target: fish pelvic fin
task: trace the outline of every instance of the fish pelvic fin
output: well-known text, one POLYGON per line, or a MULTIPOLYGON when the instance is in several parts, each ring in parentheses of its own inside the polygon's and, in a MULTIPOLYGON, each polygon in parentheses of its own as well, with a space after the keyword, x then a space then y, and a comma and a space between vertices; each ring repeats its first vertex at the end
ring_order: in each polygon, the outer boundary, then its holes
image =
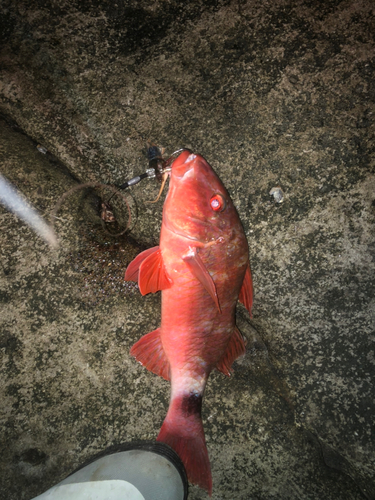
POLYGON ((215 284, 206 267, 199 255, 197 248, 193 247, 189 247, 189 249, 182 257, 183 261, 184 261, 195 278, 199 281, 209 294, 213 300, 219 312, 221 313, 221 310, 215 284))
POLYGON ((162 345, 160 334, 160 328, 159 328, 145 335, 131 347, 130 354, 139 362, 150 371, 160 376, 169 381, 170 380, 169 369, 169 364, 162 345))
POLYGON ((245 343, 242 335, 236 326, 230 339, 226 350, 223 356, 216 366, 217 369, 226 375, 230 377, 232 370, 232 365, 235 360, 246 352, 245 343))
POLYGON ((173 282, 166 272, 160 249, 158 247, 153 247, 139 254, 129 265, 125 274, 125 279, 136 281, 138 278, 138 283, 141 294, 144 295, 166 289, 172 286, 173 282))
POLYGON ((191 394, 177 397, 173 399, 158 436, 157 441, 165 443, 175 450, 183 462, 189 481, 207 491, 211 497, 212 491, 212 478, 208 452, 205 440, 203 425, 200 414, 200 410, 202 401, 202 395, 198 396, 191 394))
POLYGON ((251 318, 252 316, 253 294, 253 288, 251 272, 249 263, 248 263, 245 274, 241 289, 239 295, 239 299, 241 303, 245 306, 249 313, 251 318))

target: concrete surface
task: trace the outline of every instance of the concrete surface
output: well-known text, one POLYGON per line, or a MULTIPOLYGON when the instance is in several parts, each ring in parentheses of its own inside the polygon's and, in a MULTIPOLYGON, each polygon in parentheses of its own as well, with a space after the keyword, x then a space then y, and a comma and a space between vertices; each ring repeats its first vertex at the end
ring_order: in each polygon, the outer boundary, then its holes
MULTIPOLYGON (((47 216, 61 195, 79 182, 121 183, 146 169, 145 142, 151 139, 171 152, 185 146, 204 155, 230 191, 248 236, 255 289, 254 317, 251 321, 241 306, 238 312, 238 325, 249 341, 247 355, 236 363, 234 376, 229 379, 215 372, 211 377, 202 409, 213 474, 213 499, 375 499, 374 377, 375 371, 375 289, 374 60, 375 8, 372 1, 258 1, 128 2, 62 1, 57 4, 22 0, 0 4, 0 144, 1 172, 47 216), (284 193, 283 203, 276 203, 268 192, 279 185, 284 193), (41 145, 49 151, 44 155, 36 146, 41 145)), ((98 215, 103 191, 82 190, 66 199, 55 223, 61 242, 59 250, 53 253, 12 215, 0 207, 1 241, 0 280, 1 314, 0 498, 28 500, 56 483, 86 459, 113 443, 156 437, 168 405, 169 385, 141 367, 129 355, 130 346, 142 335, 160 325, 160 295, 141 297, 136 286, 122 283, 123 270, 138 251, 158 242, 163 197, 156 205, 145 204, 156 196, 158 185, 153 181, 145 181, 127 191, 133 217, 131 235, 115 238, 104 232, 98 215)), ((189 499, 205 499, 207 494, 191 486, 189 499)), ((128 216, 121 200, 116 215, 128 216)))

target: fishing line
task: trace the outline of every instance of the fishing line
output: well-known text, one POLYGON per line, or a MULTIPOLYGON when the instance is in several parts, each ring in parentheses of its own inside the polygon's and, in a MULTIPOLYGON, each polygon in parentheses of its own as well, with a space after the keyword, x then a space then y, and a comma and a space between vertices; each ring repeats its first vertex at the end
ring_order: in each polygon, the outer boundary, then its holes
MULTIPOLYGON (((126 232, 129 228, 131 224, 131 212, 129 204, 127 200, 123 194, 119 191, 118 191, 117 187, 112 185, 94 182, 88 182, 90 183, 85 183, 75 186, 63 194, 59 199, 50 215, 50 220, 52 228, 54 228, 55 219, 57 218, 57 214, 61 206, 65 199, 73 193, 79 190, 86 188, 96 188, 100 187, 103 188, 107 188, 113 191, 113 195, 118 194, 120 198, 122 198, 127 207, 128 213, 128 221, 126 226, 124 230, 118 233, 112 233, 103 226, 107 233, 112 236, 120 236, 126 232)), ((102 220, 103 224, 105 222, 102 220)))

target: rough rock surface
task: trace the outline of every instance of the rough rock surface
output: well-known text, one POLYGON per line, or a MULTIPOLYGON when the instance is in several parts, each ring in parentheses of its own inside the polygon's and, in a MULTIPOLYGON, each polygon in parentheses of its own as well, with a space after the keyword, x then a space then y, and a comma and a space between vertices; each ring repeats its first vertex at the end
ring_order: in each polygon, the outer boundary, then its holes
MULTIPOLYGON (((230 191, 248 236, 255 289, 254 317, 251 321, 241 306, 238 312, 238 324, 248 341, 248 351, 229 380, 216 372, 211 376, 202 409, 213 474, 213 499, 375 499, 374 381, 375 377, 375 174, 374 170, 375 10, 373 0, 313 1, 308 0, 244 1, 141 2, 5 0, 0 4, 0 170, 46 215, 61 195, 79 182, 120 183, 146 170, 145 143, 151 139, 171 153, 184 146, 204 155, 230 191), (284 200, 279 204, 269 193, 273 187, 281 187, 284 200)), ((144 202, 154 198, 159 187, 149 180, 127 190, 133 217, 131 236, 115 238, 105 233, 98 217, 101 192, 82 191, 66 199, 55 223, 62 243, 54 253, 11 214, 0 206, 0 299, 1 406, 0 411, 0 498, 27 500, 47 489, 92 455, 112 444, 156 437, 168 405, 169 385, 133 362, 128 348, 143 334, 157 327, 160 320, 160 295, 141 297, 135 285, 122 283, 123 269, 139 250, 158 241, 163 198, 153 206, 144 202)), ((189 499, 207 498, 203 491, 191 486, 189 499)))

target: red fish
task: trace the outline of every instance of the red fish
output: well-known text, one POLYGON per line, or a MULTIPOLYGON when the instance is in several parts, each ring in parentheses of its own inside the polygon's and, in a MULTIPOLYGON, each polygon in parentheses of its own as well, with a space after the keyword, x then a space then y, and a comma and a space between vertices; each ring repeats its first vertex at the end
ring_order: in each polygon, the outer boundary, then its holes
POLYGON ((160 244, 141 253, 131 262, 126 271, 125 280, 138 280, 141 295, 162 290, 162 308, 160 328, 142 337, 131 349, 131 354, 149 370, 171 381, 171 396, 169 409, 157 439, 173 448, 183 461, 189 480, 212 493, 212 478, 201 416, 202 399, 209 374, 215 368, 229 376, 233 361, 245 352, 244 341, 235 324, 235 311, 238 298, 251 313, 253 294, 247 240, 237 212, 223 184, 203 157, 184 150, 172 164, 169 191, 164 205, 160 244))

